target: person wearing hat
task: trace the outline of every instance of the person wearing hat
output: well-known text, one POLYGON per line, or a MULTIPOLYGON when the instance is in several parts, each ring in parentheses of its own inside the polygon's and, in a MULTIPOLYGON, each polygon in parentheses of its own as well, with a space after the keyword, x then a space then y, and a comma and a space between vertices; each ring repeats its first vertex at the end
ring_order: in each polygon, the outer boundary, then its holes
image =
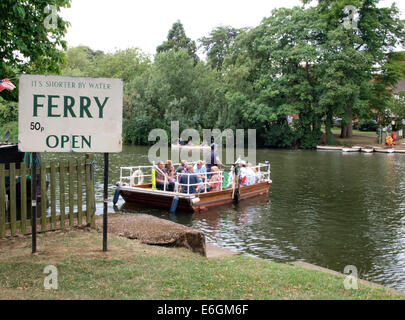
POLYGON ((211 172, 211 168, 214 166, 221 166, 221 161, 217 152, 217 146, 214 142, 211 146, 211 151, 209 155, 207 156, 206 161, 207 172, 211 172))

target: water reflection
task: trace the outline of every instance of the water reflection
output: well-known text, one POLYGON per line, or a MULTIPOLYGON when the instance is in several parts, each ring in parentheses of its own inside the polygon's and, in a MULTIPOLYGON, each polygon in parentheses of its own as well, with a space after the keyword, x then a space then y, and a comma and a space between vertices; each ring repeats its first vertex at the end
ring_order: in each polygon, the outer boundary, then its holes
MULTIPOLYGON (((324 151, 257 150, 257 161, 263 162, 268 159, 272 166, 272 176, 273 184, 268 195, 213 209, 192 215, 179 212, 171 216, 167 210, 155 209, 145 206, 125 204, 121 199, 115 209, 126 212, 149 214, 189 226, 204 231, 208 241, 233 250, 271 260, 283 262, 302 260, 342 272, 346 265, 355 265, 363 278, 400 289, 405 291, 405 154, 381 154, 347 153, 324 151)), ((110 199, 112 199, 121 166, 148 164, 147 156, 148 148, 142 147, 125 146, 123 153, 110 155, 110 199)), ((96 155, 96 179, 97 213, 103 213, 102 203, 102 155, 96 155)), ((47 159, 62 156, 48 154, 47 159)), ((114 210, 111 203, 110 211, 114 210)))

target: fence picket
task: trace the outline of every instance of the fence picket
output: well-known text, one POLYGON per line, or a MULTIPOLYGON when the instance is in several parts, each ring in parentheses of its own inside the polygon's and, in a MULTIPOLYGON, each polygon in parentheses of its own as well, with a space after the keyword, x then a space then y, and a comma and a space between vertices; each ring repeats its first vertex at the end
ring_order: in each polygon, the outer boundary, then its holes
MULTIPOLYGON (((94 226, 95 221, 94 208, 94 196, 92 174, 94 155, 86 155, 85 165, 83 165, 83 160, 75 159, 70 159, 67 166, 63 160, 59 162, 51 161, 49 167, 43 162, 37 172, 40 182, 41 198, 38 199, 40 214, 37 221, 37 225, 41 223, 41 231, 53 230, 57 229, 60 221, 60 228, 64 229, 66 226, 66 220, 69 219, 69 226, 82 225, 84 216, 88 225, 94 226), (66 196, 69 196, 69 213, 66 215, 66 196), (47 175, 49 174, 50 195, 47 194, 47 175), (50 206, 50 215, 48 212, 48 202, 50 206), (69 183, 69 187, 65 185, 65 181, 69 183), (75 208, 77 198, 77 213, 75 208), (57 196, 58 188, 61 193, 57 196), (59 181, 56 179, 59 172, 59 181), (84 196, 87 202, 84 204, 84 196), (69 175, 68 180, 65 174, 69 175), (86 204, 86 211, 83 210, 86 204)), ((26 167, 25 163, 20 163, 20 169, 16 170, 16 163, 10 163, 10 167, 7 171, 4 164, 0 164, 0 239, 10 235, 15 237, 18 233, 27 234, 31 219, 28 219, 31 208, 31 202, 27 201, 27 191, 30 195, 32 190, 28 190, 27 176, 32 171, 26 167), (7 185, 10 188, 8 205, 6 205, 6 180, 11 182, 7 185), (21 192, 19 202, 17 205, 17 192, 21 192), (19 176, 19 181, 20 185, 17 191, 17 176, 19 176)))
POLYGON ((6 199, 5 178, 5 166, 4 164, 0 164, 0 238, 4 238, 5 236, 6 226, 5 228, 6 222, 6 199))
POLYGON ((10 163, 9 177, 10 179, 10 197, 9 201, 10 205, 10 214, 11 234, 11 235, 15 237, 17 228, 16 227, 17 218, 16 216, 17 212, 16 205, 16 167, 15 163, 10 163))
POLYGON ((24 234, 28 233, 27 232, 27 189, 26 178, 27 172, 26 165, 23 161, 20 165, 20 192, 21 204, 20 202, 21 210, 21 232, 24 234))

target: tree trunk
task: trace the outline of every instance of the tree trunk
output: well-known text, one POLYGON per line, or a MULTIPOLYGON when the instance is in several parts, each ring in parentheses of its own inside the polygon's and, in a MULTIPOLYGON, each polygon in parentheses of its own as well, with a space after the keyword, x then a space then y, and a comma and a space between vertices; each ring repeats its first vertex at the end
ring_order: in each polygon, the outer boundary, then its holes
POLYGON ((353 133, 353 127, 352 122, 353 116, 353 112, 351 107, 350 106, 347 110, 345 117, 342 120, 341 133, 340 137, 343 138, 348 138, 352 137, 353 133))
POLYGON ((333 116, 331 110, 328 110, 326 117, 325 126, 326 144, 329 145, 333 145, 334 143, 334 138, 331 128, 332 130, 333 124, 333 116))

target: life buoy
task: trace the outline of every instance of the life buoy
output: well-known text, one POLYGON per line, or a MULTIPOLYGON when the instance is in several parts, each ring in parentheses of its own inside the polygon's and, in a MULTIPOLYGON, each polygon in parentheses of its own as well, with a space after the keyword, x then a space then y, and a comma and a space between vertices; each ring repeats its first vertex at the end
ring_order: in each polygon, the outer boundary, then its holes
POLYGON ((143 184, 144 180, 144 176, 142 171, 139 169, 135 171, 134 171, 132 175, 131 176, 130 181, 130 185, 133 186, 139 185, 143 184), (135 183, 135 179, 137 178, 138 179, 138 183, 135 183))

